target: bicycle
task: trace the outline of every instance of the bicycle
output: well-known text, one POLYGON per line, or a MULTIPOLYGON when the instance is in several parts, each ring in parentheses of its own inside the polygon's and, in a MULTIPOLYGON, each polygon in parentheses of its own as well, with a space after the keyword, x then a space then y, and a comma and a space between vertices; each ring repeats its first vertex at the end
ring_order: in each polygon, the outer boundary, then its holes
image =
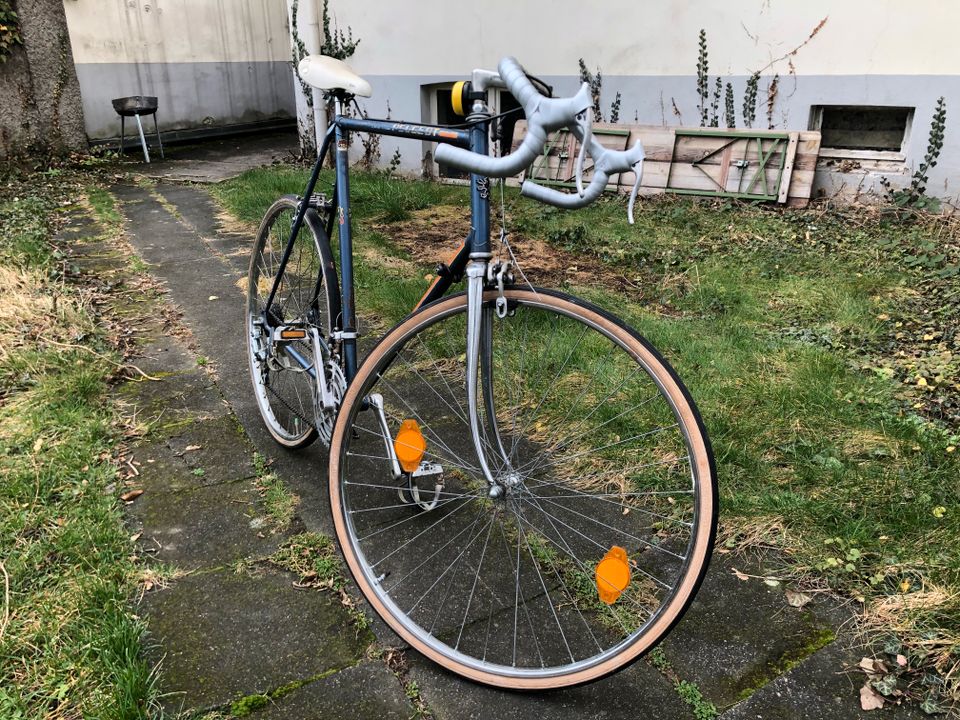
POLYGON ((454 109, 467 116, 463 125, 446 127, 346 116, 342 110, 357 96, 370 97, 370 86, 340 61, 310 56, 299 66, 303 79, 334 96, 338 107, 303 195, 281 197, 268 211, 259 229, 248 278, 247 332, 250 373, 263 420, 278 444, 297 449, 319 438, 329 449, 329 494, 336 533, 348 568, 373 610, 413 648, 452 671, 481 683, 522 690, 557 688, 596 680, 631 663, 660 641, 687 609, 706 571, 716 529, 717 485, 709 441, 694 402, 674 371, 648 341, 612 314, 572 295, 516 282, 508 245, 501 242, 497 261, 490 238, 490 178, 503 178, 524 169, 541 152, 548 132, 567 126, 581 142, 576 191, 569 194, 524 181, 521 194, 561 207, 582 207, 601 195, 611 174, 633 170, 637 179, 628 205, 631 221, 643 157, 642 147, 608 152, 591 136, 588 86, 571 98, 549 98, 549 88, 506 57, 495 72, 479 70, 453 88, 454 109), (365 132, 437 142, 436 160, 470 171, 471 231, 456 255, 438 266, 437 276, 409 315, 380 339, 358 366, 349 193, 348 133, 365 132), (518 150, 499 158, 488 155, 491 115, 486 94, 493 87, 507 87, 525 110, 529 130, 518 150), (321 167, 332 146, 336 176, 331 197, 314 193, 321 167), (593 178, 584 185, 586 156, 594 160, 593 178), (337 231, 339 272, 329 240, 337 231), (465 277, 466 292, 446 293, 465 277))

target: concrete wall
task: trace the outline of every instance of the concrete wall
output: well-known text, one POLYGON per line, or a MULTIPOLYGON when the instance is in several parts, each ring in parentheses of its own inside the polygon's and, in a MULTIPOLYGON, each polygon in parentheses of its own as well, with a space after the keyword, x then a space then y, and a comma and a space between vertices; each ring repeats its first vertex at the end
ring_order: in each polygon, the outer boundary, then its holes
POLYGON ((160 130, 217 127, 295 117, 285 0, 64 0, 64 5, 82 94, 87 133, 92 140, 119 136, 120 122, 110 103, 111 98, 138 94, 158 96, 160 130))
MULTIPOLYGON (((920 0, 907 4, 897 0, 807 0, 803 3, 762 0, 661 0, 657 3, 616 0, 590 4, 566 0, 548 3, 490 0, 470 6, 438 0, 412 0, 402 5, 337 2, 334 15, 341 26, 350 26, 361 42, 350 64, 374 86, 374 97, 364 103, 372 115, 384 115, 388 101, 395 119, 431 120, 424 85, 466 78, 472 67, 494 67, 501 56, 512 53, 531 71, 546 78, 561 93, 571 93, 577 86, 577 60, 583 57, 591 69, 602 68, 605 110, 618 90, 622 93, 621 119, 647 124, 698 125, 695 69, 699 28, 707 30, 711 77, 720 75, 734 84, 738 121, 746 78, 757 69, 763 73, 755 127, 766 127, 766 89, 774 73, 781 75, 772 119, 776 128, 808 129, 812 106, 821 104, 914 106, 915 118, 902 161, 845 163, 843 174, 825 160, 818 182, 822 192, 875 188, 881 174, 903 184, 924 154, 929 123, 937 97, 946 95, 948 124, 942 159, 931 175, 930 191, 952 198, 960 192, 960 48, 953 35, 960 24, 960 3, 920 0), (826 17, 817 35, 803 44, 826 17)), ((384 160, 399 146, 406 170, 418 171, 426 148, 421 142, 383 140, 384 160)))

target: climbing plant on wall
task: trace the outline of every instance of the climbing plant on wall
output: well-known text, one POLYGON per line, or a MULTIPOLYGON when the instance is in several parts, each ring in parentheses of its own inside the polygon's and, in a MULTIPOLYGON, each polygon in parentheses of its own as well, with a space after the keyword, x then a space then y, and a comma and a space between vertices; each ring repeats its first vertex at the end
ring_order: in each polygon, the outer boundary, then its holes
POLYGON ((15 46, 24 44, 20 32, 19 20, 13 0, 0 0, 0 63, 4 62, 9 58, 15 46))

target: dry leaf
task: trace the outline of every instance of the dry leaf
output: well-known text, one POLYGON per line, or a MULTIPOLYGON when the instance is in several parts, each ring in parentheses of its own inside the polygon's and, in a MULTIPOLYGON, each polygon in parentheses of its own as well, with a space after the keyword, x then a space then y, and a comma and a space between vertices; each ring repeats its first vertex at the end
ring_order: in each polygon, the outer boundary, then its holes
POLYGON ((210 301, 218 300, 220 298, 216 295, 210 295, 208 298, 209 302, 210 301))
POLYGON ((124 493, 120 495, 120 499, 125 502, 129 502, 132 501, 144 493, 144 489, 135 489, 124 493))
POLYGON ((813 598, 810 595, 800 592, 787 589, 785 594, 788 605, 797 608, 801 608, 813 598))
POLYGON ((767 578, 763 580, 765 584, 771 587, 776 587, 780 585, 780 581, 776 579, 772 578, 767 578))
POLYGON ((903 667, 907 665, 907 658, 901 654, 896 655, 896 662, 898 666, 903 667))
POLYGON ((861 708, 865 711, 869 711, 883 708, 884 704, 884 697, 878 693, 867 683, 860 689, 860 696, 861 708))
POLYGON ((860 661, 858 665, 860 668, 869 673, 875 672, 874 663, 873 658, 863 657, 860 661))
POLYGON ((135 542, 140 539, 141 535, 142 537, 142 532, 138 532, 130 536, 130 540, 131 542, 135 542))
POLYGON ((187 452, 196 451, 202 448, 202 446, 200 445, 189 445, 184 448, 184 452, 187 452))
POLYGON ((749 578, 749 576, 741 572, 735 568, 732 568, 732 572, 739 580, 743 581, 747 581, 749 578))

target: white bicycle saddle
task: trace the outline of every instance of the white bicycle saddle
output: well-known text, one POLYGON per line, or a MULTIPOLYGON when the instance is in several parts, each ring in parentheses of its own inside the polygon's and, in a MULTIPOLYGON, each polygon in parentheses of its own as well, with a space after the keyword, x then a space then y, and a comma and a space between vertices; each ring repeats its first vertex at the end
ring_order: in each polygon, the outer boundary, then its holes
POLYGON ((373 94, 370 84, 351 70, 348 65, 337 59, 320 55, 310 55, 303 58, 299 63, 298 68, 300 77, 308 84, 320 90, 344 90, 353 95, 361 97, 369 97, 373 94))

